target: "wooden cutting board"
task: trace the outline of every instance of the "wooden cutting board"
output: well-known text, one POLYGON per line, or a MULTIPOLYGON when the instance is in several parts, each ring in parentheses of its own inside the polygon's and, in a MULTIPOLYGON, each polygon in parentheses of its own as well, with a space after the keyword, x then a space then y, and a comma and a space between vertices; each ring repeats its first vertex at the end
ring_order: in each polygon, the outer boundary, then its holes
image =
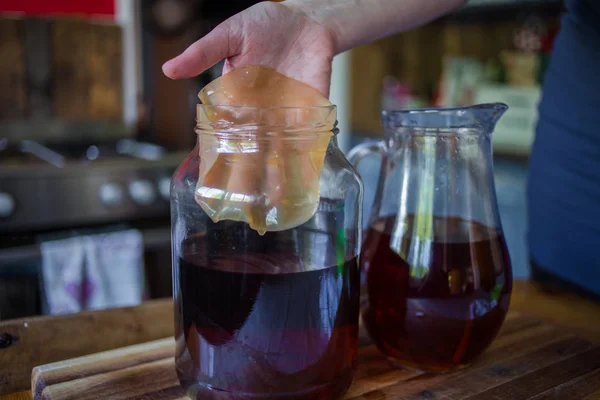
MULTIPOLYGON (((415 399, 441 399, 446 400, 463 399, 478 400, 557 399, 564 400, 575 399, 600 400, 600 346, 529 317, 510 312, 499 336, 485 353, 471 367, 452 373, 439 375, 423 374, 395 368, 391 363, 381 356, 373 344, 361 333, 358 369, 346 399, 356 400, 415 399)), ((188 399, 178 383, 174 367, 174 339, 168 338, 161 340, 36 367, 32 375, 32 390, 34 399, 68 400, 107 399, 154 399, 159 400, 188 399)))

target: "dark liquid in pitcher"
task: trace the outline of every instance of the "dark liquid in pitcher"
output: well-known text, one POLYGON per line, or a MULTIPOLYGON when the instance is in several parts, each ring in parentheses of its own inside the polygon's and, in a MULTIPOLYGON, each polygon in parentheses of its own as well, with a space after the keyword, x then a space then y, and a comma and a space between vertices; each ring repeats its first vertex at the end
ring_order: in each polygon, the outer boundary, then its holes
POLYGON ((268 246, 269 233, 260 239, 264 245, 251 251, 208 258, 203 248, 205 240, 191 241, 183 246, 183 257, 179 259, 179 298, 177 302, 177 367, 181 382, 196 399, 337 399, 346 391, 352 380, 356 358, 359 304, 359 274, 357 258, 351 259, 343 264, 305 270, 298 258, 281 246, 280 242, 268 246))
POLYGON ((423 240, 414 235, 414 217, 406 219, 405 236, 393 237, 388 233, 393 231, 394 219, 384 219, 374 224, 368 232, 361 254, 362 278, 361 310, 364 323, 371 337, 383 353, 402 366, 423 371, 447 371, 468 363, 487 348, 498 332, 507 312, 512 284, 510 263, 504 239, 496 230, 477 223, 456 218, 434 219, 433 240, 423 240))

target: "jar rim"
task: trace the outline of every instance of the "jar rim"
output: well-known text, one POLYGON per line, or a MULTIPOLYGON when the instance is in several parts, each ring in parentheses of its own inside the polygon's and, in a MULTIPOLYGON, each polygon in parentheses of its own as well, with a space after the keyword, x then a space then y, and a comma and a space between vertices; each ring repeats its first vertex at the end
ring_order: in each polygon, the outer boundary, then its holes
POLYGON ((266 137, 279 135, 283 133, 299 137, 313 134, 336 133, 337 121, 337 109, 336 105, 322 106, 303 106, 293 107, 283 106, 265 107, 204 105, 200 103, 197 107, 197 114, 195 132, 199 134, 226 135, 229 139, 234 135, 248 138, 259 134, 266 137))
POLYGON ((286 111, 303 110, 327 110, 332 111, 338 107, 336 105, 318 106, 267 106, 263 107, 255 106, 247 106, 225 105, 216 105, 198 104, 197 108, 208 110, 269 110, 273 111, 278 110, 286 111))
POLYGON ((338 122, 337 119, 332 129, 325 129, 303 128, 295 131, 289 130, 277 130, 276 128, 268 131, 263 131, 259 133, 260 127, 252 125, 246 125, 242 127, 217 129, 208 129, 201 127, 197 127, 194 130, 197 135, 207 135, 212 136, 219 140, 233 141, 240 140, 271 140, 273 139, 294 141, 295 140, 302 141, 318 135, 328 134, 335 138, 339 133, 338 122), (284 133, 285 137, 280 136, 284 133))

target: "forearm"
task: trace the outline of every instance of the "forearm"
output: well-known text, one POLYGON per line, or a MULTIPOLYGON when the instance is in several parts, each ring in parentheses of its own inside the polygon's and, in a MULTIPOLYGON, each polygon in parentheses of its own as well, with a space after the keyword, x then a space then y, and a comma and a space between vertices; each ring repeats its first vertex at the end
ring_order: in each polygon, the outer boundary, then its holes
POLYGON ((466 0, 286 0, 285 5, 300 9, 313 19, 330 29, 335 37, 337 45, 337 54, 352 48, 423 24, 445 14, 463 4, 466 0))

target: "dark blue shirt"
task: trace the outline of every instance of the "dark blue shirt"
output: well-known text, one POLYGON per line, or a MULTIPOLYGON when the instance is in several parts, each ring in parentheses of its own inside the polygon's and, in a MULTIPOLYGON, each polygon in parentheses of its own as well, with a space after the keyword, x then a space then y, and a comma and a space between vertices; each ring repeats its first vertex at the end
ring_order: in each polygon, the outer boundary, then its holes
POLYGON ((559 277, 600 294, 600 0, 566 0, 567 12, 562 18, 560 31, 555 43, 548 72, 545 78, 542 100, 539 107, 540 115, 530 161, 530 172, 528 184, 528 209, 529 219, 528 238, 531 257, 543 269, 559 277))

